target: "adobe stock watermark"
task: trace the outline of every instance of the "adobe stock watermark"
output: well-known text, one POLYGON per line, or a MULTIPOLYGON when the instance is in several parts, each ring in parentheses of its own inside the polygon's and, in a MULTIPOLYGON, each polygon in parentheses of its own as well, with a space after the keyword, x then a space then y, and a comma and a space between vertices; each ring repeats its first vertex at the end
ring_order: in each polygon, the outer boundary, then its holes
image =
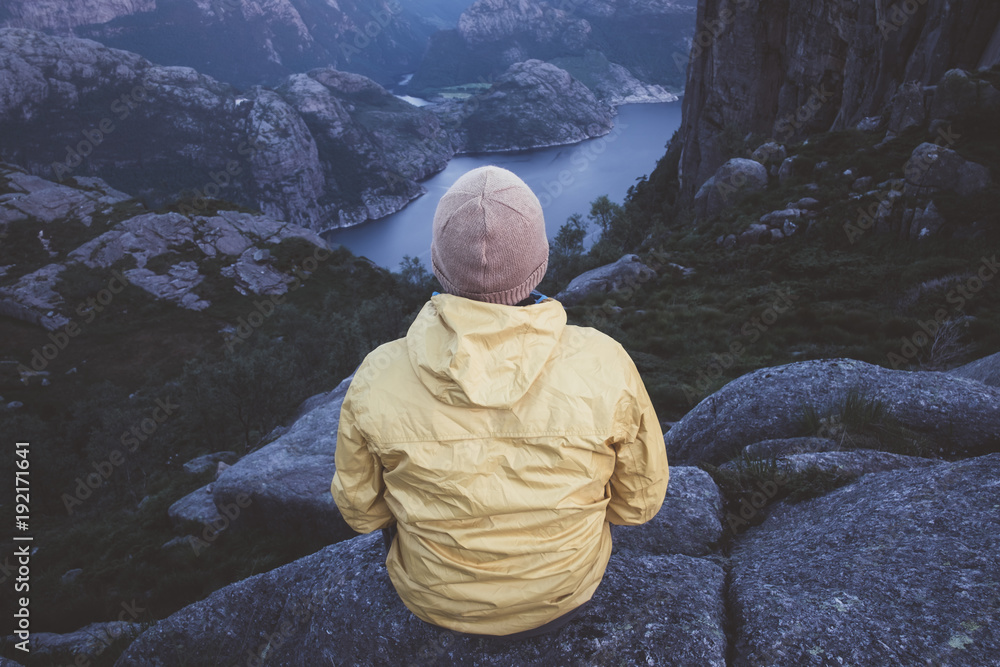
POLYGON ((264 640, 254 648, 246 649, 246 659, 241 664, 247 667, 264 667, 264 660, 268 653, 278 649, 287 642, 297 633, 307 626, 315 613, 322 610, 332 591, 338 590, 341 581, 333 582, 325 588, 322 597, 318 600, 312 597, 308 599, 301 597, 285 605, 282 614, 289 614, 272 631, 264 636, 264 640))
POLYGON ((435 665, 439 663, 441 657, 453 647, 458 634, 446 629, 436 630, 436 635, 413 654, 415 659, 406 663, 408 667, 417 667, 423 665, 435 665))
POLYGON ((139 105, 150 100, 148 93, 154 87, 145 80, 142 84, 134 86, 131 91, 124 93, 115 99, 110 106, 110 111, 114 116, 105 116, 92 127, 81 131, 83 139, 76 144, 66 146, 66 158, 61 162, 53 162, 51 166, 54 178, 60 182, 82 164, 85 158, 89 157, 118 127, 115 123, 115 118, 119 122, 125 121, 139 105))
POLYGON ((810 96, 804 104, 798 108, 795 112, 781 118, 774 124, 775 132, 773 140, 779 143, 788 141, 794 137, 796 132, 801 129, 816 116, 822 107, 835 97, 835 91, 827 90, 826 83, 822 82, 817 86, 813 86, 810 92, 810 96))
MULTIPOLYGON (((71 320, 59 330, 49 332, 47 336, 50 342, 31 350, 30 368, 20 363, 17 370, 22 373, 41 372, 67 348, 72 340, 81 334, 83 330, 76 321, 71 320)), ((114 269, 106 287, 78 304, 73 312, 84 319, 83 325, 89 324, 112 303, 114 297, 122 292, 130 283, 126 277, 114 269)))
MULTIPOLYGON (((122 635, 116 636, 105 627, 100 629, 95 633, 89 633, 90 637, 98 642, 97 649, 76 654, 74 661, 70 667, 91 667, 92 661, 98 658, 117 641, 122 641, 122 635)), ((147 609, 139 606, 134 598, 129 602, 121 602, 120 606, 122 610, 118 613, 117 621, 125 623, 134 623, 139 621, 141 615, 147 609)))
MULTIPOLYGON (((460 127, 464 121, 477 112, 482 102, 479 94, 471 94, 464 102, 456 117, 455 126, 460 127)), ((387 186, 391 189, 400 184, 409 185, 413 180, 396 171, 386 171, 381 175, 387 186)), ((418 149, 422 152, 433 154, 440 148, 440 143, 429 137, 423 137, 413 145, 413 148, 418 149)), ((486 85, 491 87, 495 82, 495 78, 492 74, 487 77, 479 76, 474 83, 478 85, 486 85)))
MULTIPOLYGON (((763 164, 785 149, 780 145, 792 139, 798 131, 813 119, 826 104, 836 96, 836 92, 827 88, 825 82, 817 86, 813 86, 809 97, 806 102, 795 111, 777 120, 774 125, 774 135, 755 150, 753 159, 763 164)), ((732 196, 740 191, 747 185, 748 179, 744 171, 738 170, 727 178, 716 180, 712 186, 721 198, 723 205, 728 205, 732 196)))
POLYGON ((744 10, 751 4, 751 0, 736 0, 730 4, 735 5, 735 10, 728 6, 722 7, 715 19, 706 19, 703 23, 700 30, 694 36, 689 54, 683 54, 679 52, 673 52, 672 58, 679 73, 685 73, 691 60, 700 58, 704 51, 712 46, 718 38, 722 36, 731 25, 736 21, 738 12, 744 10))
POLYGON ((952 310, 943 307, 938 309, 931 320, 927 321, 918 320, 919 329, 909 336, 903 337, 898 353, 890 352, 886 358, 894 370, 907 367, 927 345, 933 342, 937 333, 951 320, 952 311, 957 313, 963 311, 967 302, 975 298, 1000 272, 1000 264, 995 253, 990 259, 984 256, 976 273, 948 292, 945 300, 953 306, 952 310))
MULTIPOLYGON (((818 86, 813 86, 809 97, 806 102, 795 111, 777 120, 773 126, 775 131, 772 137, 761 145, 754 153, 761 160, 767 161, 776 154, 783 150, 782 144, 792 139, 798 131, 811 121, 828 102, 835 97, 835 91, 827 90, 826 83, 822 83, 818 86)), ((747 182, 746 175, 739 170, 729 178, 717 182, 713 185, 722 198, 724 203, 728 203, 729 197, 741 189, 747 182)))
POLYGON ((339 42, 339 50, 346 62, 350 63, 353 57, 360 54, 374 43, 374 41, 392 22, 403 10, 402 4, 397 0, 389 0, 385 4, 385 10, 372 9, 367 13, 372 19, 360 27, 352 27, 350 31, 353 35, 353 39, 342 38, 339 42))
POLYGON ((216 507, 219 517, 203 524, 202 530, 199 536, 188 535, 187 540, 195 555, 199 556, 203 550, 207 549, 216 539, 236 521, 245 509, 251 506, 253 500, 246 494, 240 494, 235 497, 234 502, 226 503, 216 507))
MULTIPOLYGON (((929 153, 921 159, 911 157, 904 166, 904 175, 902 186, 897 180, 887 191, 878 193, 876 200, 866 208, 859 207, 857 220, 853 223, 849 221, 844 223, 843 228, 851 245, 855 244, 864 234, 875 226, 879 218, 889 214, 893 207, 895 199, 902 196, 906 182, 917 184, 923 181, 923 177, 937 159, 936 153, 929 153)), ((953 132, 950 124, 947 129, 939 128, 937 137, 934 142, 938 147, 949 148, 955 144, 961 135, 953 132)))
POLYGON ((789 481, 787 474, 778 467, 768 480, 757 480, 755 485, 757 490, 750 495, 749 501, 742 496, 738 502, 739 508, 739 515, 735 514, 731 511, 727 513, 726 521, 732 533, 737 536, 741 530, 750 525, 750 521, 760 513, 775 497, 778 493, 780 488, 789 481))
POLYGON ((877 26, 882 35, 883 39, 888 40, 892 33, 900 31, 917 13, 920 7, 927 4, 927 0, 903 0, 894 4, 881 14, 884 17, 878 20, 877 26))
POLYGON ((779 289, 774 293, 774 301, 758 315, 747 320, 740 329, 740 337, 730 343, 728 351, 721 354, 713 353, 711 362, 698 371, 696 387, 684 383, 683 390, 690 407, 702 400, 715 381, 723 377, 725 371, 733 368, 741 356, 755 343, 778 321, 779 317, 795 307, 795 302, 802 297, 779 289))
POLYGON ((135 452, 141 444, 149 440, 168 419, 173 416, 180 405, 172 403, 169 398, 165 401, 158 398, 155 402, 157 407, 152 410, 149 415, 123 433, 120 438, 121 448, 112 450, 106 459, 99 462, 91 462, 94 471, 83 477, 77 477, 75 481, 76 485, 73 493, 64 492, 61 497, 68 516, 72 516, 75 510, 101 488, 126 461, 126 455, 135 452))
MULTIPOLYGON (((179 213, 190 216, 199 215, 207 211, 209 206, 209 201, 218 198, 224 189, 233 184, 236 178, 243 173, 243 166, 240 160, 232 159, 227 162, 225 169, 209 173, 210 180, 198 188, 190 190, 181 190, 177 199, 179 213)), ((237 148, 237 152, 243 159, 248 161, 268 144, 257 138, 252 144, 247 141, 242 141, 237 148)))
POLYGON ((276 311, 278 306, 284 303, 289 294, 301 288, 312 274, 317 270, 321 263, 326 261, 332 256, 332 252, 326 248, 315 246, 312 255, 306 258, 292 268, 294 280, 286 293, 266 296, 253 302, 254 309, 246 315, 238 318, 235 328, 235 336, 230 336, 226 342, 226 352, 233 352, 236 346, 245 343, 276 311))
POLYGON ((622 131, 629 127, 626 123, 620 121, 615 123, 612 131, 601 137, 587 141, 575 149, 570 158, 570 162, 573 168, 566 168, 560 171, 554 180, 545 180, 540 187, 535 190, 543 209, 547 207, 575 183, 578 175, 587 171, 605 152, 610 144, 615 142, 621 135, 622 131))

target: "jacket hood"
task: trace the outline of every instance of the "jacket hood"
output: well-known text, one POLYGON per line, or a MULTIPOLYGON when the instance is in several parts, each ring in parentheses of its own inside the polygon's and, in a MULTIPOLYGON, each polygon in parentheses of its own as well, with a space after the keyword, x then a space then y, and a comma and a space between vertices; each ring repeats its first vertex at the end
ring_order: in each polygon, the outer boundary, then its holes
POLYGON ((440 294, 432 297, 425 305, 407 333, 406 342, 411 366, 424 386, 438 399, 450 405, 491 408, 510 408, 520 400, 538 377, 559 341, 566 325, 566 314, 560 302, 551 299, 529 306, 511 306, 487 303, 447 294, 440 294))

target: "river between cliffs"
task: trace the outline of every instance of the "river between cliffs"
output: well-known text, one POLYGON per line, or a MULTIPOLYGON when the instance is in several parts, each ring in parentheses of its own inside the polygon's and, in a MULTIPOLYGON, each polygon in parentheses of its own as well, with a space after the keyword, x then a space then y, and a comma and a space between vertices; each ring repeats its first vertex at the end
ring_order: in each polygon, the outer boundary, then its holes
POLYGON ((476 167, 492 164, 511 170, 523 179, 537 194, 544 210, 548 235, 551 240, 572 213, 589 213, 591 200, 605 194, 621 204, 629 187, 641 177, 650 173, 665 152, 665 145, 681 123, 681 101, 671 103, 626 105, 619 107, 613 131, 606 136, 571 145, 508 153, 498 153, 454 158, 445 169, 422 183, 427 192, 401 211, 379 220, 352 227, 329 231, 322 235, 331 245, 340 244, 386 268, 397 270, 404 255, 419 257, 426 268, 430 269, 430 248, 433 216, 440 197, 463 174, 476 167))

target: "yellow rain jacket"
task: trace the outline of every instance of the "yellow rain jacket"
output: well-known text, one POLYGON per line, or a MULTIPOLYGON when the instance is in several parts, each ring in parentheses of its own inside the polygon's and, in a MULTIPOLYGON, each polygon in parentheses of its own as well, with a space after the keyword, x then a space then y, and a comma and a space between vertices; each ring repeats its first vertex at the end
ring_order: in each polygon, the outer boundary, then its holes
POLYGON ((467 633, 505 635, 538 627, 589 600, 602 579, 611 551, 610 523, 633 526, 650 520, 662 505, 668 480, 666 453, 659 422, 634 364, 618 342, 593 329, 567 325, 563 306, 553 299, 522 307, 491 304, 445 294, 434 296, 424 307, 404 338, 381 346, 367 356, 349 387, 341 412, 331 492, 347 523, 363 534, 398 522, 398 533, 386 560, 387 571, 402 601, 419 619, 467 633))

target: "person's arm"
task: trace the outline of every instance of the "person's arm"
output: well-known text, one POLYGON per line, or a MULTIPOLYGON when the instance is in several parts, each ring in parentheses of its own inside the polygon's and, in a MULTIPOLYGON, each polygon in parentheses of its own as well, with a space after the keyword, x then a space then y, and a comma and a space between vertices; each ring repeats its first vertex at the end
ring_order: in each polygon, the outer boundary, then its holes
POLYGON ((663 502, 669 478, 669 473, 664 440, 660 425, 646 390, 632 361, 628 357, 629 391, 620 411, 619 432, 610 443, 616 453, 616 460, 613 474, 610 480, 611 496, 607 509, 607 518, 610 523, 618 525, 637 525, 647 522, 655 516, 663 502))
POLYGON ((358 533, 368 533, 395 522, 384 497, 385 489, 380 460, 370 451, 356 422, 353 406, 356 393, 353 384, 349 389, 341 410, 335 455, 335 471, 331 485, 331 493, 345 521, 358 533))

